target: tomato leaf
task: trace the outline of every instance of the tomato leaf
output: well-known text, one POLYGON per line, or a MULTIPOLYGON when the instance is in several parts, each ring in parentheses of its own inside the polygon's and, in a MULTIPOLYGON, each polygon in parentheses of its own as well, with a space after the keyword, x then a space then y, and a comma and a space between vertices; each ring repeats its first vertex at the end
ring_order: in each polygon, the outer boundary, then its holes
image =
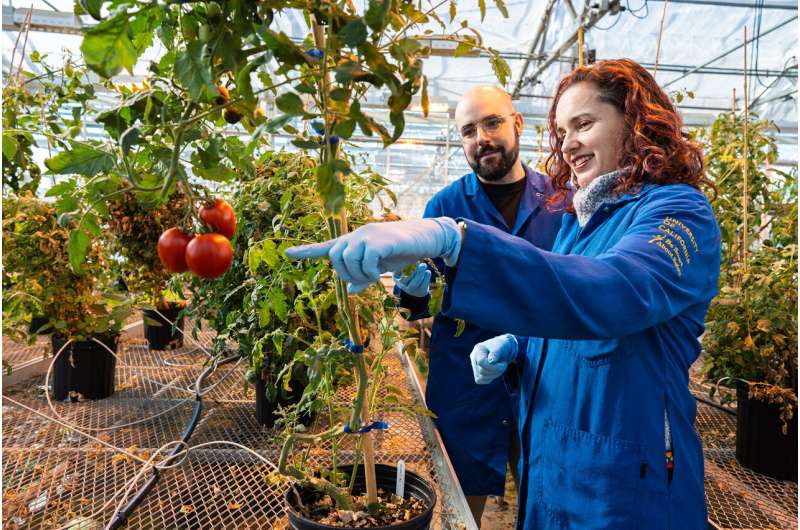
POLYGON ((103 77, 109 78, 117 74, 125 67, 132 75, 135 63, 142 51, 137 48, 131 38, 132 33, 127 12, 122 11, 112 18, 108 19, 85 31, 81 49, 87 66, 103 77))
POLYGON ((373 31, 378 32, 384 29, 384 28, 388 22, 388 11, 392 0, 370 0, 369 5, 364 17, 366 23, 373 31))
POLYGON ((269 267, 274 268, 278 264, 279 256, 275 243, 271 240, 267 239, 261 243, 261 247, 260 256, 263 261, 266 262, 269 267))
POLYGON ((205 45, 198 40, 192 42, 188 45, 186 50, 179 54, 176 60, 175 67, 175 75, 178 80, 189 92, 192 99, 196 101, 202 101, 208 98, 210 94, 215 92, 211 67, 208 61, 203 58, 205 45))
POLYGON ((302 116, 306 114, 302 99, 296 94, 292 92, 287 92, 276 98, 275 103, 278 109, 289 115, 298 116, 302 116))
POLYGON ((508 18, 509 17, 509 13, 507 7, 504 2, 503 0, 495 0, 495 3, 499 11, 500 11, 504 18, 508 18))
POLYGON ((53 157, 45 160, 45 164, 51 172, 58 174, 79 174, 90 177, 100 172, 108 171, 115 166, 115 157, 105 151, 83 143, 70 142, 71 146, 69 150, 63 151, 57 154, 53 157))
POLYGON ((344 26, 340 31, 340 34, 344 40, 344 44, 353 48, 357 47, 366 41, 367 37, 367 28, 362 18, 357 17, 344 26))
POLYGON ((430 102, 428 90, 428 81, 427 76, 423 76, 421 94, 420 102, 424 117, 428 117, 430 108, 430 102))
POLYGON ((9 160, 13 159, 18 149, 18 143, 12 134, 8 133, 4 133, 2 136, 2 153, 5 158, 9 160))
POLYGON ((282 290, 276 289, 272 289, 269 293, 269 297, 271 308, 274 313, 281 321, 286 322, 288 314, 288 307, 285 295, 282 290))
POLYGON ((499 54, 495 53, 490 57, 490 63, 494 73, 500 84, 505 85, 508 81, 511 75, 511 70, 507 62, 499 54))
POLYGON ((72 269, 76 274, 80 274, 81 270, 81 265, 84 263, 90 240, 88 235, 83 231, 79 229, 69 232, 68 249, 69 262, 72 269))

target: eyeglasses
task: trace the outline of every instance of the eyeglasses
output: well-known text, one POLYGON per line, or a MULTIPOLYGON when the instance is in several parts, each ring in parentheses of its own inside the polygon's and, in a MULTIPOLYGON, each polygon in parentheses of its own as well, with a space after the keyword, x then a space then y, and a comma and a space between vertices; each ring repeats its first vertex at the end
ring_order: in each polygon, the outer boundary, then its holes
POLYGON ((516 115, 518 113, 514 112, 504 116, 491 115, 474 124, 468 124, 462 127, 459 132, 462 140, 471 140, 476 137, 478 128, 480 128, 485 134, 492 134, 498 131, 505 122, 508 117, 516 115))

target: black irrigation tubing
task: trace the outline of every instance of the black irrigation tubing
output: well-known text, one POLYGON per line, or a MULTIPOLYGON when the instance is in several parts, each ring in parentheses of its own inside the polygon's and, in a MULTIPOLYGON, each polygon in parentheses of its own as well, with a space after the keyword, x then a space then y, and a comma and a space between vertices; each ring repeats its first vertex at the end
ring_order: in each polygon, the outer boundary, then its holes
POLYGON ((709 399, 698 396, 693 394, 693 396, 696 400, 705 404, 713 407, 734 416, 736 415, 736 411, 722 405, 709 399))
MULTIPOLYGON (((206 377, 218 367, 238 359, 239 355, 232 355, 217 363, 212 364, 197 378, 195 385, 195 406, 193 414, 181 437, 182 444, 178 444, 163 462, 169 462, 179 453, 184 450, 184 446, 188 444, 189 439, 190 439, 202 413, 202 397, 200 389, 202 384, 206 377)), ((131 500, 120 510, 115 513, 113 518, 106 527, 107 530, 116 530, 126 521, 128 517, 142 502, 147 495, 156 484, 160 477, 158 469, 154 467, 152 475, 131 500)))

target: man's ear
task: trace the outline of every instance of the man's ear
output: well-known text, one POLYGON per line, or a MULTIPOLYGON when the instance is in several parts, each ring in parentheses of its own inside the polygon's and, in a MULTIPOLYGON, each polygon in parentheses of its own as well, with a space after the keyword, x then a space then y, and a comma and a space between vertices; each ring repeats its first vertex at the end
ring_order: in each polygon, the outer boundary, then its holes
POLYGON ((521 113, 517 112, 515 115, 515 119, 514 126, 518 136, 521 136, 523 131, 524 123, 523 117, 521 113))

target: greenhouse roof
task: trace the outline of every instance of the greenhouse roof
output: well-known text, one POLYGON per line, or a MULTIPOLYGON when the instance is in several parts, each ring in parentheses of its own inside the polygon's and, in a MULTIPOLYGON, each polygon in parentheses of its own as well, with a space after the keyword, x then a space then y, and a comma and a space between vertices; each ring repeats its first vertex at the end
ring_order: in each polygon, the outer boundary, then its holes
MULTIPOLYGON (((526 160, 541 156, 541 136, 537 140, 534 126, 543 124, 557 80, 577 63, 579 40, 586 60, 629 57, 655 72, 658 82, 681 101, 677 104, 688 127, 708 125, 719 113, 743 106, 744 38, 747 31, 748 95, 751 112, 778 125, 779 166, 797 165, 797 3, 787 0, 619 0, 580 4, 577 0, 510 1, 506 4, 509 15, 506 19, 490 0, 483 20, 478 0, 457 3, 459 11, 450 31, 464 18, 481 33, 484 44, 502 53, 513 73, 505 89, 515 95, 517 109, 525 115, 526 129, 521 146, 526 160)), ((402 141, 391 149, 396 153, 391 162, 381 148, 369 154, 371 164, 383 165, 386 175, 408 184, 422 200, 449 179, 467 171, 452 126, 452 113, 460 95, 474 84, 497 84, 487 53, 455 57, 453 43, 431 40, 433 55, 424 63, 431 99, 431 117, 410 116, 402 141), (426 180, 444 159, 445 178, 440 182, 426 180), (416 149, 417 157, 401 155, 410 145, 427 147, 429 154, 416 149)), ((26 51, 36 50, 56 58, 64 53, 80 54, 80 27, 94 23, 90 17, 74 18, 71 0, 10 0, 3 7, 3 64, 5 76, 20 26, 32 4, 34 11, 26 51)), ((302 39, 309 32, 301 13, 286 12, 276 16, 276 24, 293 39, 302 39)), ((132 76, 119 76, 119 82, 135 82, 145 75, 149 62, 166 52, 158 43, 142 55, 132 76)), ((380 114, 387 95, 376 93, 369 98, 367 107, 380 114)), ((437 12, 449 22, 449 2, 443 1, 437 12)), ((433 36, 442 33, 442 27, 432 23, 418 32, 430 29, 433 36)), ((33 70, 36 65, 28 62, 22 68, 33 70)), ((355 1, 361 10, 365 1, 355 1)))
MULTIPOLYGON (((749 32, 750 99, 754 112, 796 131, 797 113, 795 88, 797 76, 797 4, 783 0, 756 1, 674 0, 670 2, 647 0, 623 0, 622 5, 605 0, 589 11, 584 20, 583 49, 598 59, 628 57, 654 69, 662 16, 663 22, 657 80, 670 91, 691 91, 695 97, 685 99, 681 107, 686 111, 709 111, 714 113, 730 109, 734 88, 741 108, 744 28, 749 32)), ((477 2, 459 2, 457 21, 464 18, 483 35, 484 44, 500 51, 511 67, 512 77, 507 89, 518 94, 525 107, 545 109, 558 78, 576 63, 577 43, 565 47, 571 40, 576 41, 582 6, 571 0, 553 0, 546 2, 508 2, 508 19, 490 4, 483 21, 477 2)), ((497 83, 486 56, 452 57, 452 51, 433 42, 435 53, 447 55, 430 57, 425 66, 432 96, 452 105, 467 88, 476 84, 497 83)), ((40 14, 63 14, 69 20, 72 7, 71 0, 35 0, 24 3, 11 1, 3 7, 4 67, 16 39, 16 29, 31 5, 40 14)), ((66 49, 77 53, 81 38, 67 23, 62 30, 73 35, 59 33, 59 20, 54 18, 49 32, 31 31, 28 48, 54 54, 66 49)), ((299 13, 288 12, 277 18, 281 28, 292 37, 303 37, 307 30, 299 13)), ((140 60, 139 73, 143 73, 149 59, 164 51, 156 48, 140 60)), ((442 5, 441 14, 448 21, 447 5, 442 5)), ((84 17, 83 24, 91 24, 91 18, 84 17)), ((438 26, 430 24, 432 30, 442 32, 438 26)))

